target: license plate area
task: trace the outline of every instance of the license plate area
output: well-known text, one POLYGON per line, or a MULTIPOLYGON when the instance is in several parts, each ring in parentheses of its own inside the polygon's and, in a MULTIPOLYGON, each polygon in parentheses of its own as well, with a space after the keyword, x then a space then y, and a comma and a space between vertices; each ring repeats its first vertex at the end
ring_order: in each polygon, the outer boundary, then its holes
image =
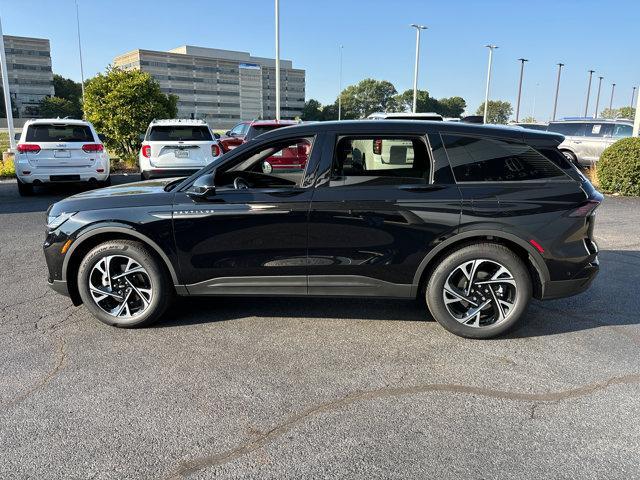
POLYGON ((71 156, 71 152, 68 150, 61 149, 59 150, 54 150, 54 157, 57 158, 70 158, 71 156))
POLYGON ((189 152, 190 151, 186 150, 179 149, 174 152, 176 158, 188 158, 189 156, 189 152))
POLYGON ((80 181, 80 175, 51 175, 50 177, 50 181, 53 182, 76 182, 80 181))

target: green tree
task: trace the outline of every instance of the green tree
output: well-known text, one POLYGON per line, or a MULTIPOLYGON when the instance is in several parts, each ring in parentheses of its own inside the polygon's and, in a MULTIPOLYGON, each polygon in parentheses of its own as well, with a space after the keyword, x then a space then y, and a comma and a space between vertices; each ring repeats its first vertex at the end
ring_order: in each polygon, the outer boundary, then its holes
POLYGON ((139 136, 145 131, 152 119, 171 118, 177 116, 177 96, 162 93, 159 85, 148 73, 135 70, 124 70, 108 67, 105 74, 99 74, 85 83, 85 103, 84 108, 86 117, 95 127, 97 131, 106 135, 108 147, 123 159, 134 159, 140 144, 139 136))
POLYGON ((40 117, 50 118, 54 118, 58 117, 62 118, 67 117, 80 119, 82 116, 82 111, 79 102, 70 101, 70 100, 58 97, 47 97, 40 101, 39 110, 40 117))
POLYGON ((322 119, 322 106, 320 102, 314 99, 311 99, 305 102, 300 118, 304 121, 317 121, 322 119))
POLYGON ((623 107, 616 109, 611 109, 607 108, 602 111, 599 116, 600 118, 611 119, 621 118, 622 119, 629 119, 633 120, 635 117, 635 108, 630 107, 623 107))
POLYGON ((535 117, 531 116, 527 116, 520 120, 521 123, 537 123, 537 121, 535 117))
POLYGON ((376 112, 396 111, 397 107, 394 97, 397 92, 393 84, 387 81, 383 81, 367 78, 354 85, 349 86, 341 92, 342 104, 342 118, 347 119, 354 119, 365 118, 370 114, 376 112))
POLYGON ((453 117, 457 118, 461 117, 467 106, 466 101, 462 97, 456 96, 454 97, 444 98, 438 99, 439 107, 438 113, 446 117, 453 117))
MULTIPOLYGON (((488 104, 487 123, 492 124, 506 124, 513 111, 511 104, 507 101, 493 100, 489 100, 488 104)), ((484 115, 484 102, 477 108, 476 115, 484 115)))
MULTIPOLYGON (((466 101, 461 97, 454 97, 438 99, 429 96, 427 90, 417 90, 416 104, 417 112, 431 112, 439 114, 445 117, 460 117, 466 108, 466 101)), ((395 96, 395 100, 399 111, 412 111, 413 107, 413 90, 409 89, 395 96)))
POLYGON ((330 104, 323 106, 320 120, 325 121, 338 120, 338 105, 337 100, 334 104, 330 104))
POLYGON ((82 87, 80 83, 67 78, 65 78, 57 74, 53 74, 53 81, 54 91, 56 97, 68 100, 80 104, 82 93, 82 87))

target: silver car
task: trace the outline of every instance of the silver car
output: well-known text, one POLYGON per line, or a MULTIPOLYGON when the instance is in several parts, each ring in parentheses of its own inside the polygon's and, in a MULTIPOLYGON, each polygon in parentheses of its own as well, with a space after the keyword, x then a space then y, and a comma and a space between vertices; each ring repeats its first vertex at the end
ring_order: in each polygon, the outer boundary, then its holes
POLYGON ((547 131, 559 133, 565 136, 565 141, 558 147, 573 164, 581 166, 590 166, 596 163, 605 149, 610 145, 623 138, 632 136, 633 124, 630 120, 573 120, 569 121, 550 122, 547 131))

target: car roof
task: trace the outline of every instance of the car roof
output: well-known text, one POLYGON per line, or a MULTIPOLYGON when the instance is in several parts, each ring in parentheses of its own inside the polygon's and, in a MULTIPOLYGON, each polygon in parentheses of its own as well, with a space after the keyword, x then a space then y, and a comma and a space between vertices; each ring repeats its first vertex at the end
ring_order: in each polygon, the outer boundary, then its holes
POLYGON ((160 119, 158 120, 154 120, 150 122, 150 126, 161 125, 173 126, 180 125, 206 126, 208 124, 204 120, 200 119, 160 119))
POLYGON ((47 118, 31 119, 26 121, 24 126, 35 124, 58 124, 81 125, 90 125, 90 122, 85 120, 65 118, 61 118, 47 118))
POLYGON ((419 120, 345 120, 343 121, 331 121, 311 123, 303 123, 273 130, 259 136, 260 140, 288 136, 293 133, 303 135, 311 135, 326 132, 334 132, 338 134, 360 134, 423 135, 429 133, 434 133, 487 136, 518 140, 534 140, 543 144, 556 145, 564 141, 564 136, 558 133, 499 125, 472 124, 461 122, 450 122, 419 120))
POLYGON ((629 119, 606 119, 596 118, 594 119, 568 119, 553 121, 550 122, 550 124, 576 123, 628 123, 632 124, 634 122, 629 119))
POLYGON ((407 112, 376 112, 371 114, 366 118, 371 119, 387 119, 400 118, 405 119, 414 118, 418 119, 425 118, 432 118, 443 119, 442 115, 438 114, 434 112, 423 112, 419 113, 407 112))
POLYGON ((244 123, 248 123, 252 126, 285 126, 296 125, 301 123, 295 120, 256 120, 249 122, 242 122, 244 123))

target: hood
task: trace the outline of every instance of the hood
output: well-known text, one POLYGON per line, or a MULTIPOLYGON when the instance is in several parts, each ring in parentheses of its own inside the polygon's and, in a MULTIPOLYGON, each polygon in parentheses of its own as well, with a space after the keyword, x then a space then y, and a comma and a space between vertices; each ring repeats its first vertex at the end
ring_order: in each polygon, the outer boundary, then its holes
POLYGON ((165 186, 177 178, 168 178, 124 184, 88 191, 74 195, 52 205, 49 213, 56 214, 64 212, 73 212, 104 209, 164 205, 172 205, 174 193, 165 191, 165 186))

